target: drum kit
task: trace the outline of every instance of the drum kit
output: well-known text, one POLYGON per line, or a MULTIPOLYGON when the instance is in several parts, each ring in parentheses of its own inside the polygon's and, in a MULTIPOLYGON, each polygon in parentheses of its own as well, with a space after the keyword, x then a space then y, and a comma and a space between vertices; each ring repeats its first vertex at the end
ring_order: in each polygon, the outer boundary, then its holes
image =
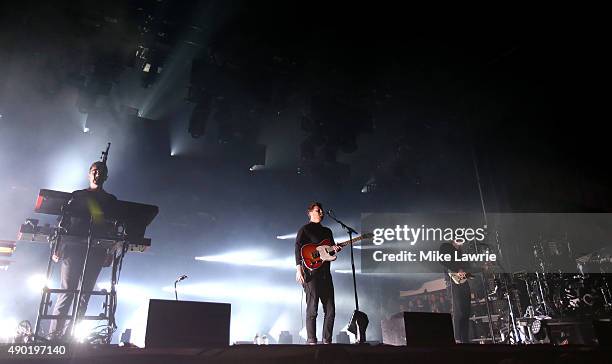
POLYGON ((549 242, 533 244, 533 256, 535 263, 535 269, 511 273, 505 272, 498 265, 485 270, 489 302, 496 302, 492 307, 500 317, 499 326, 500 341, 505 343, 520 344, 541 343, 543 338, 543 327, 545 322, 564 321, 593 320, 612 316, 612 248, 601 249, 573 260, 567 250, 558 249, 560 244, 549 242))

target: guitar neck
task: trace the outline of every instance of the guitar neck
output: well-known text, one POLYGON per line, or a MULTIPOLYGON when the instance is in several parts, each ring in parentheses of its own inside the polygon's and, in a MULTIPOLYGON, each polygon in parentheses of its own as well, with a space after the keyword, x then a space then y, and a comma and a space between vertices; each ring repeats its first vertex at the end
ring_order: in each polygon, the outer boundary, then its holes
POLYGON ((356 237, 351 240, 349 240, 339 243, 335 244, 341 247, 344 247, 348 245, 364 239, 365 238, 367 238, 367 236, 363 235, 356 237))

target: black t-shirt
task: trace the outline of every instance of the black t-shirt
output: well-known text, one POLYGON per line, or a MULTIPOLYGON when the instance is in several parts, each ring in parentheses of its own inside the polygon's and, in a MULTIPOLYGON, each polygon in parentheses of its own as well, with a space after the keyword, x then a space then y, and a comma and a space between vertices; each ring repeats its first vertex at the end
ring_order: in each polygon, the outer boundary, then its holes
POLYGON ((62 221, 61 225, 66 229, 68 235, 77 236, 87 236, 89 232, 90 217, 93 217, 95 235, 105 232, 105 226, 110 222, 106 221, 114 214, 114 210, 117 200, 115 196, 103 190, 92 191, 85 189, 79 190, 73 192, 71 198, 63 210, 65 217, 62 221))
MULTIPOLYGON (((296 265, 302 264, 301 249, 303 245, 311 243, 317 244, 326 239, 330 240, 330 245, 334 245, 335 243, 331 229, 325 227, 318 223, 310 222, 300 228, 297 234, 295 248, 295 255, 296 265)), ((307 277, 322 274, 330 275, 330 262, 325 262, 321 267, 316 270, 311 272, 307 269, 304 269, 307 277)))

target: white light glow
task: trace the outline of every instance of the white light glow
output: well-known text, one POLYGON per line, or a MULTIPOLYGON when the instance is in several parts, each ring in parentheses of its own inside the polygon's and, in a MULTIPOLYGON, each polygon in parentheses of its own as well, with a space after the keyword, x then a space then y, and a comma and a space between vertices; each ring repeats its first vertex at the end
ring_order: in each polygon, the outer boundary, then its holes
POLYGON ((269 253, 259 250, 251 250, 249 251, 240 251, 211 256, 203 256, 195 257, 196 260, 212 262, 217 262, 238 265, 243 265, 274 268, 287 269, 294 269, 295 265, 295 258, 290 256, 283 258, 275 258, 274 253, 269 253))
POLYGON ((135 310, 130 318, 126 322, 124 326, 125 329, 129 328, 132 330, 131 333, 130 342, 135 345, 139 347, 144 347, 145 343, 146 328, 147 322, 149 301, 147 299, 135 310))
POLYGON ((74 329, 73 337, 79 342, 84 342, 86 338, 88 338, 91 334, 95 328, 97 324, 97 322, 88 320, 84 320, 78 323, 77 323, 74 329))
POLYGON ((293 234, 280 235, 276 237, 277 239, 282 240, 295 239, 297 237, 297 233, 291 233, 293 234))
POLYGON ((289 331, 291 326, 289 318, 289 314, 287 312, 283 312, 277 319, 268 333, 268 336, 273 338, 277 342, 279 341, 280 333, 283 331, 289 331))
POLYGON ((298 334, 302 339, 307 340, 307 334, 306 327, 303 327, 299 332, 298 334))
POLYGON ((43 288, 52 286, 51 285, 51 281, 47 279, 46 275, 44 274, 35 274, 29 277, 27 281, 27 285, 32 292, 36 293, 40 293, 43 288))
POLYGON ((53 168, 49 171, 48 175, 51 177, 47 188, 54 190, 65 191, 73 191, 83 187, 87 182, 87 175, 89 167, 89 161, 85 160, 82 152, 71 150, 65 150, 62 155, 56 157, 53 164, 53 168))
MULTIPOLYGON (((115 285, 116 292, 119 300, 122 303, 142 304, 142 300, 147 300, 154 296, 153 292, 140 285, 131 284, 122 282, 115 285)), ((96 284, 96 285, 100 290, 104 289, 110 291, 111 286, 110 282, 101 282, 96 284)))
POLYGON ((250 171, 255 171, 262 170, 266 167, 263 165, 254 165, 249 168, 250 171))
POLYGON ((87 132, 84 130, 89 128, 86 128, 87 121, 88 117, 88 114, 86 113, 79 113, 80 122, 80 126, 82 127, 83 132, 87 132))
POLYGON ((230 324, 230 342, 243 341, 253 341, 256 334, 263 335, 260 331, 261 319, 262 316, 258 314, 257 310, 253 309, 244 309, 236 313, 232 313, 232 318, 230 324))
POLYGON ((11 339, 15 336, 17 328, 18 323, 16 319, 14 318, 10 318, 6 319, 0 319, 0 338, 4 341, 11 339))
POLYGON ((83 129, 83 133, 87 133, 91 130, 87 127, 84 127, 83 129))

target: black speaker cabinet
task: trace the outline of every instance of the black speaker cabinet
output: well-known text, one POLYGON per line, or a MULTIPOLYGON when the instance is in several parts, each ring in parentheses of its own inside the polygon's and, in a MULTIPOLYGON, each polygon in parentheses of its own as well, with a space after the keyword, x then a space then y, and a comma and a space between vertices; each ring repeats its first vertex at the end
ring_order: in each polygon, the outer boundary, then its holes
POLYGON ((179 301, 151 299, 149 305, 145 344, 147 348, 154 347, 158 348, 165 347, 177 348, 215 346, 228 346, 230 342, 230 324, 231 304, 188 301, 179 301))
POLYGON ((608 320, 594 320, 593 323, 595 334, 597 338, 598 342, 600 346, 612 347, 612 321, 608 320))
POLYGON ((400 312, 392 316, 387 320, 381 320, 383 340, 383 344, 395 345, 399 346, 403 345, 414 346, 432 346, 451 345, 455 344, 451 315, 446 313, 400 312))

